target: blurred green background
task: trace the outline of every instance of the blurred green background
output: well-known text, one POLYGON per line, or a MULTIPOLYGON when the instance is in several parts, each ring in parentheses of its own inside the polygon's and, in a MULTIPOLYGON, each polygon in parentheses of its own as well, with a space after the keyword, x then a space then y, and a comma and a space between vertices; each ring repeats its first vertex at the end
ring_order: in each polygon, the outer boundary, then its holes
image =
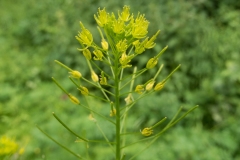
MULTIPOLYGON (((179 64, 182 64, 181 69, 176 72, 163 90, 157 94, 149 97, 137 104, 129 119, 130 127, 138 131, 143 126, 149 126, 165 116, 171 118, 181 105, 187 109, 197 104, 199 108, 189 115, 180 123, 166 133, 149 149, 136 159, 141 160, 171 160, 240 160, 240 39, 240 4, 238 0, 152 0, 148 1, 144 0, 133 1, 125 0, 120 1, 94 0, 45 0, 41 1, 27 0, 23 1, 17 0, 0 0, 0 136, 5 135, 14 139, 20 148, 24 148, 24 153, 20 155, 16 153, 11 159, 35 159, 62 160, 75 158, 43 135, 34 125, 37 124, 53 137, 76 152, 84 155, 86 150, 84 144, 74 142, 75 138, 56 121, 51 113, 54 112, 76 132, 98 139, 99 135, 94 124, 87 119, 88 112, 73 105, 51 80, 52 75, 71 93, 76 93, 75 88, 68 79, 65 70, 53 62, 56 59, 75 69, 80 70, 84 76, 89 77, 89 71, 86 66, 84 57, 77 49, 79 45, 75 37, 80 29, 79 20, 93 33, 96 40, 100 40, 96 27, 96 23, 93 17, 99 7, 106 7, 107 11, 116 13, 125 5, 129 5, 135 15, 139 12, 143 13, 150 22, 149 35, 153 35, 157 30, 161 30, 155 49, 149 51, 142 55, 134 64, 143 67, 148 59, 159 52, 162 48, 168 45, 168 49, 161 58, 160 63, 164 63, 164 69, 159 77, 160 81, 179 64)), ((106 160, 113 158, 107 145, 90 146, 89 145, 89 154, 97 160, 106 160)), ((109 115, 109 107, 92 99, 92 104, 109 115)), ((113 131, 112 125, 104 124, 100 119, 99 123, 110 135, 113 131)), ((129 148, 128 155, 133 155, 141 146, 136 145, 129 148)), ((154 75, 155 70, 150 70, 149 75, 154 75)), ((143 82, 147 81, 146 76, 141 78, 143 82)))

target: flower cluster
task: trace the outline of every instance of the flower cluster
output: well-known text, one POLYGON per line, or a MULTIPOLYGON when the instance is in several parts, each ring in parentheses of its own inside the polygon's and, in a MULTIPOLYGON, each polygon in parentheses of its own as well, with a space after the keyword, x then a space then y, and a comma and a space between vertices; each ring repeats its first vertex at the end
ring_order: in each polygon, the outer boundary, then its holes
POLYGON ((0 155, 9 155, 15 153, 18 149, 18 144, 14 141, 5 136, 4 136, 0 138, 0 147, 1 145, 0 150, 0 155))
MULTIPOLYGON (((101 37, 101 43, 99 44, 94 41, 92 33, 80 22, 81 30, 76 37, 81 46, 78 50, 83 54, 88 65, 90 74, 86 75, 82 75, 79 71, 70 68, 57 60, 54 61, 68 70, 70 75, 69 77, 81 95, 74 96, 67 91, 53 78, 52 79, 57 85, 69 98, 73 104, 81 106, 89 111, 89 119, 95 123, 108 144, 113 148, 112 144, 99 126, 97 119, 100 117, 115 125, 116 137, 114 143, 116 146, 116 159, 124 159, 121 153, 121 149, 124 148, 121 137, 123 134, 122 132, 127 130, 127 124, 125 120, 128 112, 139 100, 152 93, 162 90, 166 83, 172 75, 180 66, 176 67, 167 77, 159 82, 157 82, 157 78, 163 67, 163 65, 160 66, 154 77, 149 77, 146 83, 138 84, 134 84, 135 80, 150 69, 157 67, 159 57, 166 51, 167 47, 163 48, 159 53, 149 59, 146 63, 145 67, 139 70, 131 63, 134 58, 137 58, 147 50, 152 48, 156 45, 155 41, 160 32, 159 30, 151 37, 147 37, 149 23, 146 19, 144 14, 138 13, 136 17, 132 14, 130 14, 130 7, 124 6, 122 11, 118 12, 117 16, 113 13, 108 13, 105 8, 101 9, 99 8, 97 13, 94 17, 98 26, 97 28, 101 37), (104 114, 94 111, 93 107, 88 105, 88 97, 92 97, 96 100, 100 100, 109 104, 110 114, 104 114), (93 94, 92 88, 99 89, 103 95, 101 96, 93 94), (125 76, 125 70, 133 67, 133 73, 129 75, 129 71, 125 76), (86 98, 86 104, 83 104, 79 99, 80 96, 86 98), (99 63, 106 66, 104 67, 98 67, 99 63), (91 88, 86 87, 91 86, 91 88), (125 104, 123 103, 125 99, 125 104)), ((162 123, 166 118, 166 117, 151 127, 144 128, 139 134, 146 136, 153 136, 153 129, 162 123)), ((76 136, 76 133, 72 131, 55 115, 53 116, 68 130, 76 136)), ((170 128, 171 123, 160 132, 155 135, 155 141, 159 136, 160 134, 170 128)), ((77 135, 78 138, 88 143, 92 141, 77 135)))

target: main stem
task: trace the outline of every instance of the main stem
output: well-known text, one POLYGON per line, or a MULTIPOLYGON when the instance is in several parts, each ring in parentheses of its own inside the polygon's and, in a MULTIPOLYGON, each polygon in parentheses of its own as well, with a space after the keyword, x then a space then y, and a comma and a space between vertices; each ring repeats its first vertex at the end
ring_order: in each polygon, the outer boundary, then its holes
POLYGON ((116 116, 116 139, 115 137, 116 141, 116 160, 120 160, 121 158, 121 146, 120 129, 120 124, 121 126, 120 119, 120 107, 119 86, 120 81, 119 78, 118 59, 117 61, 116 59, 115 64, 115 100, 116 116))

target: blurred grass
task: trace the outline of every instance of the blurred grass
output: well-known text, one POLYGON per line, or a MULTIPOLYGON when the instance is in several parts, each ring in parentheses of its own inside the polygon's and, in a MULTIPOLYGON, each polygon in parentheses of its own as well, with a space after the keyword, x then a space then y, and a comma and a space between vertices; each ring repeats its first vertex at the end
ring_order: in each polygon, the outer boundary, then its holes
MULTIPOLYGON (((159 81, 181 62, 182 66, 167 84, 165 89, 157 95, 152 96, 138 104, 129 118, 129 129, 137 131, 142 127, 153 123, 166 116, 170 118, 182 104, 186 109, 196 104, 201 106, 176 127, 167 132, 157 143, 136 159, 141 160, 147 160, 152 155, 151 159, 181 159, 204 160, 240 159, 239 149, 240 139, 239 119, 240 111, 239 107, 240 65, 239 45, 240 33, 238 29, 240 25, 240 6, 237 0, 224 0, 220 2, 203 0, 161 1, 154 0, 150 1, 109 1, 83 0, 75 1, 71 0, 63 1, 50 0, 40 1, 29 0, 25 1, 11 1, 1 0, 0 5, 0 105, 0 136, 6 135, 14 138, 20 147, 24 147, 25 151, 22 155, 15 156, 15 159, 74 159, 70 155, 44 136, 34 125, 37 124, 53 137, 69 147, 77 153, 86 154, 86 146, 82 143, 75 143, 76 139, 55 120, 51 113, 54 112, 76 132, 95 138, 100 139, 101 137, 94 124, 88 120, 88 112, 71 104, 51 80, 52 76, 57 77, 67 90, 72 93, 74 88, 68 80, 65 70, 54 64, 53 60, 57 59, 73 68, 78 69, 86 78, 90 76, 81 53, 76 50, 79 46, 74 37, 79 30, 79 20, 94 33, 94 39, 99 40, 93 15, 97 12, 97 7, 105 7, 108 11, 116 13, 125 4, 130 5, 132 12, 136 15, 138 11, 145 14, 150 23, 150 35, 154 34, 159 28, 161 31, 156 48, 141 56, 140 60, 133 63, 143 67, 147 59, 167 45, 170 47, 161 58, 160 62, 165 64, 163 72, 159 77, 159 81)), ((112 159, 108 145, 90 145, 89 153, 92 157, 96 156, 98 160, 105 159, 107 154, 111 156, 106 159, 112 159)), ((106 114, 109 114, 108 106, 99 102, 92 100, 93 105, 106 114)), ((113 132, 110 125, 104 124, 99 118, 99 123, 112 139, 113 132)), ((143 146, 135 145, 128 150, 129 157, 143 146)), ((141 81, 146 81, 146 77, 142 77, 141 81)), ((152 71, 149 76, 156 72, 152 71)))

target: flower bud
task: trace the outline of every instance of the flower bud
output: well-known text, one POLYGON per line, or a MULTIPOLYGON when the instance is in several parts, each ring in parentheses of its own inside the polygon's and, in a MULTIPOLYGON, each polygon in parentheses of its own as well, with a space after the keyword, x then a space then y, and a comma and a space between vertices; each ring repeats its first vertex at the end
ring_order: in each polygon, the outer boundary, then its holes
POLYGON ((74 78, 80 79, 82 76, 80 72, 74 70, 68 73, 74 78))
POLYGON ((155 91, 157 91, 161 90, 164 86, 165 83, 161 82, 159 82, 154 88, 155 91))
POLYGON ((75 104, 80 104, 80 101, 75 97, 70 94, 68 95, 71 101, 75 104))
POLYGON ((103 85, 107 85, 107 79, 104 75, 104 72, 102 70, 100 77, 100 84, 103 85))
POLYGON ((91 77, 94 82, 98 82, 99 80, 98 76, 92 69, 91 73, 91 77))
POLYGON ((146 88, 147 91, 150 91, 152 89, 155 82, 153 79, 152 81, 151 81, 147 84, 145 88, 146 88))
POLYGON ((98 60, 102 61, 103 53, 99 50, 97 49, 93 51, 93 52, 95 56, 94 55, 94 60, 98 60))
POLYGON ((137 85, 135 89, 135 92, 139 93, 137 94, 142 94, 144 90, 144 85, 137 85))
POLYGON ((112 110, 110 110, 110 116, 112 117, 116 115, 116 109, 115 108, 112 110))
POLYGON ((83 55, 84 55, 86 59, 91 60, 92 56, 90 51, 88 49, 84 49, 86 50, 83 50, 83 55))
POLYGON ((149 61, 147 63, 146 67, 147 69, 151 69, 151 68, 155 67, 158 62, 158 59, 154 57, 154 58, 149 59, 149 61))
POLYGON ((132 103, 133 102, 133 98, 131 93, 129 94, 128 95, 125 99, 124 99, 126 103, 126 105, 128 105, 132 103))
POLYGON ((103 38, 101 43, 103 50, 107 51, 108 49, 108 42, 104 39, 103 38))
POLYGON ((78 88, 79 91, 80 89, 81 94, 87 96, 89 93, 88 89, 85 87, 80 86, 82 87, 78 88))
POLYGON ((88 119, 94 122, 98 121, 93 117, 93 115, 92 114, 89 114, 88 119))

